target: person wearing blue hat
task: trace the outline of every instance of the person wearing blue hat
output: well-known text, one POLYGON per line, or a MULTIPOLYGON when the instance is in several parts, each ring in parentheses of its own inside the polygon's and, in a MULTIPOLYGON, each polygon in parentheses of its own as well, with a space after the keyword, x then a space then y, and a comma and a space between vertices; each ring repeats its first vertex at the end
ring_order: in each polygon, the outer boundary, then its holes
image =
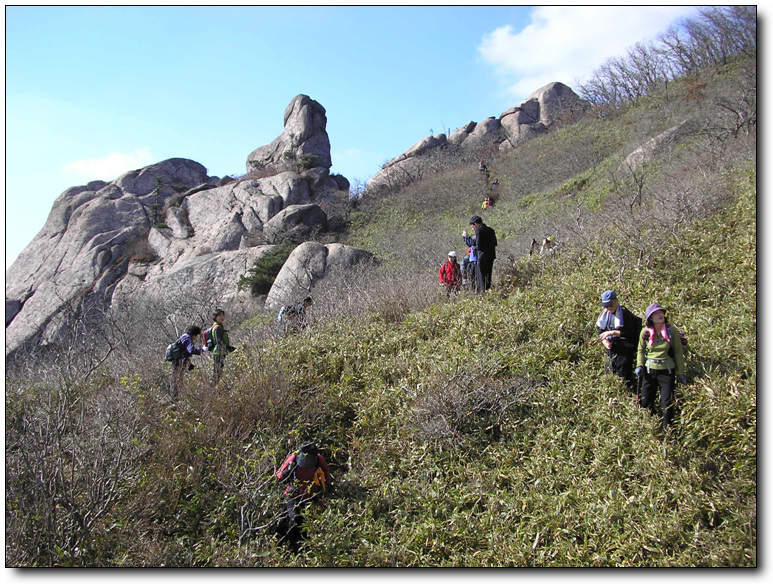
POLYGON ((636 355, 642 323, 642 319, 637 316, 621 305, 614 290, 606 290, 601 296, 601 302, 603 309, 597 320, 596 325, 598 337, 607 352, 609 360, 605 370, 613 372, 624 381, 632 392, 636 392, 636 384, 633 372, 633 365, 636 355))
POLYGON ((652 303, 645 311, 646 324, 640 335, 637 354, 636 376, 642 379, 640 405, 655 414, 655 395, 660 389, 660 406, 664 430, 672 423, 674 414, 674 390, 677 379, 681 384, 686 385, 684 350, 678 329, 668 323, 665 309, 657 303, 652 303))

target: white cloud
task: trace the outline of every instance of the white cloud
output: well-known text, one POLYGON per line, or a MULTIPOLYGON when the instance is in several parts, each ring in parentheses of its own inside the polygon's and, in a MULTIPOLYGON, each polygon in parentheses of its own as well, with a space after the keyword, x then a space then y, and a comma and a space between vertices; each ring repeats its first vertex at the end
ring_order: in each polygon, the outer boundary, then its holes
POLYGON ((638 42, 652 39, 680 19, 695 13, 696 8, 689 6, 548 6, 535 8, 530 24, 517 33, 511 25, 503 26, 484 36, 478 50, 485 61, 493 66, 504 84, 508 85, 508 94, 522 100, 547 83, 558 81, 571 85, 575 80, 585 78, 609 58, 626 54, 627 50, 638 42))
POLYGON ((150 164, 154 161, 148 147, 125 154, 114 152, 103 158, 76 160, 65 164, 62 169, 87 180, 114 180, 127 171, 138 169, 150 164))

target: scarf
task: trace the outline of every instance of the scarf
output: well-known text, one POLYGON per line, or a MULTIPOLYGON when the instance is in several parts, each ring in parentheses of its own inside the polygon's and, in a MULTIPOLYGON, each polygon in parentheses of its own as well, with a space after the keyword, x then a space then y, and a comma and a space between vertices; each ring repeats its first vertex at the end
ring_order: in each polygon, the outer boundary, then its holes
MULTIPOLYGON (((654 328, 649 326, 645 328, 649 332, 649 336, 648 343, 651 348, 655 341, 656 332, 654 328)), ((665 341, 670 342, 671 340, 668 334, 667 327, 665 323, 661 326, 660 335, 665 341)))

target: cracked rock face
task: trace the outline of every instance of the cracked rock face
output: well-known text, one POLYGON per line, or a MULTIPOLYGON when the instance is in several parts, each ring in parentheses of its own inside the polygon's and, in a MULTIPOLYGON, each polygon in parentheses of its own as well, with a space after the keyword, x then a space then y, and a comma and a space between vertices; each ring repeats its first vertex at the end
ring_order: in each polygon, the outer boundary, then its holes
MULTIPOLYGON (((129 172, 110 182, 96 181, 68 189, 56 199, 45 225, 6 272, 6 356, 29 343, 56 342, 64 336, 62 311, 83 299, 98 299, 111 310, 123 310, 137 302, 181 303, 187 294, 201 294, 201 290, 217 291, 217 300, 226 303, 239 297, 238 280, 277 242, 300 239, 327 229, 328 216, 319 204, 339 191, 348 191, 349 183, 343 176, 330 176, 331 159, 324 107, 302 94, 292 100, 284 113, 285 131, 271 144, 257 149, 247 158, 263 168, 261 175, 238 179, 209 177, 204 165, 178 157, 129 172), (288 165, 284 153, 289 149, 306 166, 288 165)), ((315 274, 316 279, 324 277, 325 271, 315 274)))

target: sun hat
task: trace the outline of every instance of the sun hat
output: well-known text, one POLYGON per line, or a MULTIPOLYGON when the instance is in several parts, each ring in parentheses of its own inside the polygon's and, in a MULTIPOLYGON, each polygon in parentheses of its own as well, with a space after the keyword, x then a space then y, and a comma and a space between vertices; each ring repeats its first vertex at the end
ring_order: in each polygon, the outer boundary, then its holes
POLYGON ((613 301, 617 299, 616 292, 613 290, 606 290, 601 296, 601 304, 605 307, 613 305, 613 301))
POLYGON ((448 255, 450 257, 457 257, 457 255, 455 251, 450 251, 448 255))
POLYGON ((652 315, 655 312, 659 310, 664 312, 665 315, 665 310, 662 306, 657 303, 653 303, 646 308, 645 315, 645 320, 649 320, 652 315))

